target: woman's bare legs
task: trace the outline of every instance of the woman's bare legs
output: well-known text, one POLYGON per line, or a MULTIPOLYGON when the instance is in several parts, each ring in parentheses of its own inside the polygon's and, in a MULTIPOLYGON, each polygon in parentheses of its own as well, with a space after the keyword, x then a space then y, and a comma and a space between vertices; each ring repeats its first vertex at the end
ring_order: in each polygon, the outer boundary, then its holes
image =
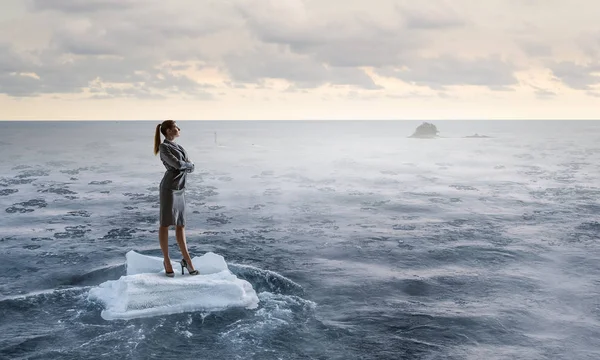
POLYGON ((163 254, 166 272, 173 272, 172 266, 170 260, 168 248, 168 233, 169 227, 167 226, 160 226, 159 229, 159 241, 161 249, 163 254))
POLYGON ((187 270, 191 271, 195 271, 187 248, 185 233, 185 227, 183 226, 176 226, 176 239, 183 257, 186 261, 188 265, 189 269, 187 270))

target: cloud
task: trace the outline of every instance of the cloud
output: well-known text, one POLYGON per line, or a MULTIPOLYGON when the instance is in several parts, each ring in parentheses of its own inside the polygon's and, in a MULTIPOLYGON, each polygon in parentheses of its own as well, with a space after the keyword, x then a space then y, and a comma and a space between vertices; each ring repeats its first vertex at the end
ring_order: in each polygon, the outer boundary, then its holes
POLYGON ((587 32, 583 34, 578 37, 576 42, 578 46, 582 51, 585 54, 590 58, 594 59, 600 57, 600 29, 596 29, 595 31, 587 32))
MULTIPOLYGON (((231 26, 228 21, 211 17, 208 11, 197 13, 186 11, 183 3, 165 5, 158 1, 150 0, 104 1, 38 0, 30 2, 30 10, 34 13, 42 13, 46 16, 61 20, 60 25, 52 28, 49 42, 42 48, 32 51, 17 53, 14 46, 0 46, 0 76, 4 80, 0 92, 13 96, 33 96, 46 93, 83 93, 94 82, 98 80, 106 84, 115 83, 127 83, 133 88, 141 87, 147 89, 143 92, 121 93, 127 95, 165 92, 209 98, 204 85, 196 83, 192 78, 179 74, 176 68, 164 68, 164 64, 170 60, 195 61, 211 57, 205 55, 202 44, 195 41, 231 26), (13 75, 24 72, 37 74, 37 81, 13 75)), ((226 12, 228 5, 212 7, 226 12)))
POLYGON ((297 54, 309 56, 316 61, 336 67, 361 67, 382 66, 398 64, 405 54, 424 45, 425 39, 405 28, 398 20, 398 15, 391 6, 392 20, 372 17, 366 12, 341 11, 326 15, 310 14, 304 3, 297 1, 284 2, 288 4, 295 4, 290 8, 281 9, 280 5, 271 1, 255 0, 243 6, 238 6, 238 10, 245 20, 249 32, 262 43, 284 45, 297 54), (282 12, 280 16, 272 16, 277 12, 282 12))
POLYGON ((158 100, 165 99, 166 96, 149 91, 145 88, 136 88, 138 87, 119 89, 121 88, 107 87, 101 88, 94 88, 90 89, 90 93, 93 95, 89 98, 96 99, 102 99, 125 98, 132 98, 143 99, 158 100))
POLYGON ((260 48, 242 55, 233 55, 225 58, 225 63, 232 80, 239 83, 258 83, 265 79, 281 79, 289 81, 299 88, 315 88, 326 84, 339 85, 352 85, 366 89, 375 89, 380 88, 363 70, 356 68, 344 68, 328 66, 313 59, 308 56, 295 54, 291 52, 284 47, 271 45, 265 45, 260 48))
POLYGON ((104 10, 120 10, 133 7, 137 3, 142 3, 141 1, 125 0, 34 0, 30 2, 30 10, 37 11, 51 10, 68 13, 92 13, 104 10))
POLYGON ((547 89, 542 88, 532 85, 531 85, 534 90, 535 88, 535 94, 538 99, 547 100, 556 96, 558 95, 554 92, 547 89))
POLYGON ((589 92, 586 92, 586 95, 593 97, 600 97, 600 92, 591 91, 587 91, 589 92))
POLYGON ((148 0, 148 5, 117 11, 94 12, 82 17, 77 14, 69 13, 62 14, 65 20, 62 26, 54 29, 50 46, 58 53, 70 53, 80 55, 98 55, 143 56, 152 58, 157 61, 168 59, 184 61, 190 59, 205 59, 202 43, 196 41, 236 25, 227 20, 227 7, 223 7, 222 17, 217 14, 210 15, 209 9, 202 9, 198 12, 188 12, 184 9, 176 8, 163 8, 148 0))
POLYGON ((31 89, 39 86, 39 80, 32 77, 18 74, 5 74, 0 74, 0 93, 5 93, 15 97, 24 97, 33 95, 31 89))
POLYGON ((179 94, 203 94, 208 85, 201 84, 186 76, 174 74, 170 68, 157 68, 155 62, 144 58, 104 57, 93 56, 65 57, 50 50, 40 53, 36 62, 17 56, 11 49, 0 47, 0 78, 2 82, 0 86, 0 92, 13 96, 32 96, 45 93, 81 93, 97 81, 105 84, 116 83, 125 83, 137 87, 145 89, 141 94, 160 91, 179 94), (34 74, 32 76, 19 74, 34 74))
MULTIPOLYGON (((128 85, 125 87, 119 87, 112 85, 97 84, 90 87, 91 98, 98 99, 125 98, 131 98, 157 100, 166 99, 167 96, 155 90, 155 87, 137 84, 132 86, 128 85)), ((213 94, 203 90, 194 85, 183 93, 188 98, 199 100, 214 100, 215 98, 213 94)), ((180 88, 176 86, 166 93, 181 93, 180 88)))
POLYGON ((8 44, 0 44, 0 74, 9 74, 15 72, 27 72, 32 70, 31 65, 28 65, 25 59, 14 51, 12 47, 8 44))
MULTIPOLYGON (((561 2, 489 0, 489 6, 466 0, 419 2, 408 0, 377 0, 377 7, 373 1, 261 0, 210 1, 181 0, 168 2, 156 0, 28 0, 28 15, 35 19, 52 19, 41 23, 37 29, 19 28, 17 23, 14 32, 7 44, 0 46, 0 92, 14 96, 33 96, 46 93, 84 93, 100 83, 106 96, 163 96, 188 94, 208 98, 211 90, 191 76, 198 65, 219 70, 220 81, 226 86, 260 85, 269 79, 281 79, 290 83, 290 89, 309 89, 325 86, 349 86, 359 90, 382 89, 369 75, 373 72, 381 76, 399 79, 408 84, 442 90, 450 86, 479 86, 498 91, 509 90, 518 83, 515 75, 519 58, 555 57, 559 63, 549 65, 555 76, 573 89, 586 90, 598 83, 597 66, 560 62, 561 50, 547 29, 555 29, 547 15, 559 10, 572 18, 578 12, 561 2), (37 33, 48 42, 33 48, 21 45, 24 39, 37 33), (513 30, 528 24, 536 31, 518 34, 513 30)), ((580 45, 590 49, 598 48, 598 31, 578 23, 567 28, 569 35, 583 28, 588 35, 580 45)), ((544 66, 537 63, 527 66, 544 66)))
POLYGON ((547 44, 542 43, 535 41, 525 40, 518 42, 522 50, 528 55, 532 57, 548 57, 552 56, 553 51, 551 46, 547 44))
MULTIPOLYGON (((271 1, 253 0, 252 5, 238 8, 245 18, 248 29, 257 39, 264 43, 276 44, 292 53, 303 57, 303 66, 284 64, 283 68, 307 69, 310 63, 314 63, 310 75, 304 74, 304 78, 310 78, 312 83, 318 84, 328 81, 323 68, 327 66, 334 68, 374 68, 378 74, 399 78, 408 82, 438 88, 448 85, 481 85, 496 90, 505 90, 518 83, 513 74, 515 68, 510 64, 493 57, 470 60, 460 60, 452 56, 424 57, 419 54, 436 39, 432 30, 442 30, 465 26, 468 22, 448 6, 426 6, 417 9, 412 2, 400 6, 394 3, 389 9, 395 21, 379 21, 366 13, 342 12, 326 17, 311 16, 305 3, 298 1, 285 4, 293 4, 292 8, 281 9, 271 1), (270 16, 278 11, 283 11, 283 16, 270 16), (312 76, 316 76, 322 81, 315 81, 312 76), (294 16, 285 16, 293 10, 294 16), (270 5, 276 6, 268 11, 270 5)), ((235 74, 244 65, 238 62, 227 67, 235 74)), ((281 66, 269 66, 271 72, 281 66)), ((270 53, 266 56, 271 58, 278 55, 270 53)), ((288 76, 292 81, 301 78, 288 76)), ((251 54, 251 63, 255 59, 251 54)))
POLYGON ((436 58, 419 60, 419 59, 414 60, 404 68, 399 69, 389 68, 379 69, 378 73, 383 76, 394 77, 406 82, 421 86, 425 86, 435 89, 442 89, 447 86, 471 85, 488 87, 493 90, 506 90, 508 86, 516 85, 518 82, 514 75, 516 68, 509 63, 502 60, 498 57, 491 57, 475 59, 461 59, 457 57, 448 55, 444 55, 436 58))
POLYGON ((446 3, 442 2, 434 2, 430 3, 426 2, 421 2, 417 8, 414 4, 397 5, 397 10, 404 19, 407 28, 412 29, 445 29, 465 26, 467 24, 467 20, 461 16, 450 6, 446 3))
POLYGON ((592 85, 599 84, 600 82, 600 75, 597 73, 600 72, 600 63, 581 65, 571 62, 561 62, 551 65, 550 67, 555 77, 571 88, 579 90, 590 90, 592 85))

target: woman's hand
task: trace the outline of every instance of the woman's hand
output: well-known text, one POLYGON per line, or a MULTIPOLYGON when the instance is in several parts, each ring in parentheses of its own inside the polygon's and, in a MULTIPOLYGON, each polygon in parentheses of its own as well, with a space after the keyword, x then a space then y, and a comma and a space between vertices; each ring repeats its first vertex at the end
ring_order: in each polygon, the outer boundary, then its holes
POLYGON ((195 170, 195 166, 193 162, 188 162, 188 168, 184 170, 187 171, 185 172, 191 173, 195 170))

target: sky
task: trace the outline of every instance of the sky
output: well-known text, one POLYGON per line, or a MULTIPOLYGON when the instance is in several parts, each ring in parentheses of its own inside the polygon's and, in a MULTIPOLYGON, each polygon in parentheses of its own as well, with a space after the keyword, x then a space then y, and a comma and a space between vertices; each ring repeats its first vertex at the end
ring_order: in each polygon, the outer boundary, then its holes
POLYGON ((600 119, 600 0, 585 0, 191 0, 1 0, 0 5, 0 120, 174 120, 379 119, 600 119))

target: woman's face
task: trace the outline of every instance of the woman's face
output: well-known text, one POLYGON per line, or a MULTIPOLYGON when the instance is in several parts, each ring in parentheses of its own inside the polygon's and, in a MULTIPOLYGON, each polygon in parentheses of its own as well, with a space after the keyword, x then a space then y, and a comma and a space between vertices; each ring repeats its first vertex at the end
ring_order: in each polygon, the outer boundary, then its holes
POLYGON ((179 126, 178 128, 177 124, 174 124, 172 128, 168 129, 167 132, 170 133, 171 136, 175 138, 179 137, 180 131, 179 126))

